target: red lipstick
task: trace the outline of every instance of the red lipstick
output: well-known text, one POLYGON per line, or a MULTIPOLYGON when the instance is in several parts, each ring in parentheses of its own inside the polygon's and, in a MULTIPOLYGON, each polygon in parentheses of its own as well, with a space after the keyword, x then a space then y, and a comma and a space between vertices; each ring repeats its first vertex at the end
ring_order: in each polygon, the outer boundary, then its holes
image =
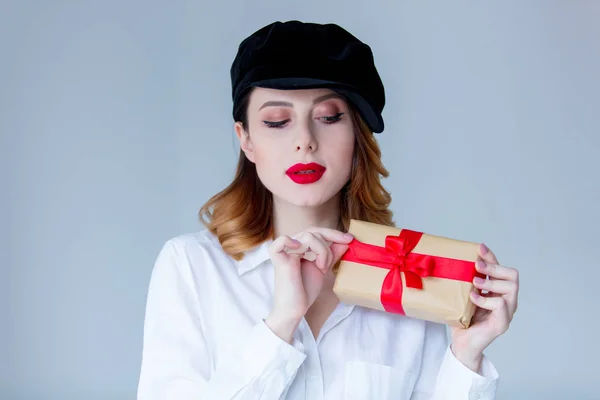
POLYGON ((307 164, 296 164, 290 167, 286 172, 286 173, 291 180, 298 184, 308 184, 316 182, 322 177, 326 169, 325 167, 317 163, 309 163, 307 164))

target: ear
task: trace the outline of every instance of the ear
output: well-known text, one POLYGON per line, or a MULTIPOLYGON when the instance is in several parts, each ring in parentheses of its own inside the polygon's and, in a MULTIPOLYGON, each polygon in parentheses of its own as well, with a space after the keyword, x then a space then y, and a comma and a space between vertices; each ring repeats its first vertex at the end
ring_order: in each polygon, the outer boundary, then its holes
POLYGON ((234 123, 234 128, 239 141, 241 150, 245 153, 247 159, 254 163, 255 161, 253 146, 248 131, 244 127, 242 123, 238 121, 234 123))

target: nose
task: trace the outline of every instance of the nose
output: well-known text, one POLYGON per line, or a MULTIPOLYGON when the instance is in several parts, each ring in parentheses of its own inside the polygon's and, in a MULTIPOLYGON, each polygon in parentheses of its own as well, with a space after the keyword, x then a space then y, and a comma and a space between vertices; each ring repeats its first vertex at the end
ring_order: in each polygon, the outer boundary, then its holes
POLYGON ((316 151, 318 146, 315 136, 311 131, 309 127, 303 127, 296 137, 294 145, 297 152, 303 151, 312 152, 316 151))

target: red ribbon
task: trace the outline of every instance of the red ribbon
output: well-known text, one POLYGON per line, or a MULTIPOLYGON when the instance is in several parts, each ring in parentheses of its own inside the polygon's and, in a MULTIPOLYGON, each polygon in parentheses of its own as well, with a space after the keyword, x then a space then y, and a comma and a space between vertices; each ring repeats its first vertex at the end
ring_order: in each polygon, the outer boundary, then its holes
POLYGON ((374 266, 391 270, 387 274, 382 285, 380 299, 385 311, 406 315, 402 304, 403 287, 400 274, 404 272, 407 288, 423 289, 422 278, 431 277, 471 282, 477 274, 474 262, 456 259, 420 254, 411 252, 419 242, 424 233, 403 229, 398 236, 388 235, 385 240, 385 247, 376 246, 361 242, 355 239, 350 243, 347 252, 342 256, 342 260, 374 266))

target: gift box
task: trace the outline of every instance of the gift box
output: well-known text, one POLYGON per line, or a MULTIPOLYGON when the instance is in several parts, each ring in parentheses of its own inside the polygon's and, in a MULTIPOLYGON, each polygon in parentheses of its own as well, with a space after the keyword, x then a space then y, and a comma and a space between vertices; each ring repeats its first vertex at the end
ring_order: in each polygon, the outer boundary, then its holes
POLYGON ((476 307, 470 300, 470 293, 474 287, 472 282, 475 276, 485 277, 476 271, 475 264, 479 257, 478 252, 480 244, 443 237, 407 229, 403 229, 356 220, 352 220, 348 231, 353 234, 354 239, 341 259, 337 272, 333 290, 342 302, 347 303, 458 327, 469 327, 476 307))

